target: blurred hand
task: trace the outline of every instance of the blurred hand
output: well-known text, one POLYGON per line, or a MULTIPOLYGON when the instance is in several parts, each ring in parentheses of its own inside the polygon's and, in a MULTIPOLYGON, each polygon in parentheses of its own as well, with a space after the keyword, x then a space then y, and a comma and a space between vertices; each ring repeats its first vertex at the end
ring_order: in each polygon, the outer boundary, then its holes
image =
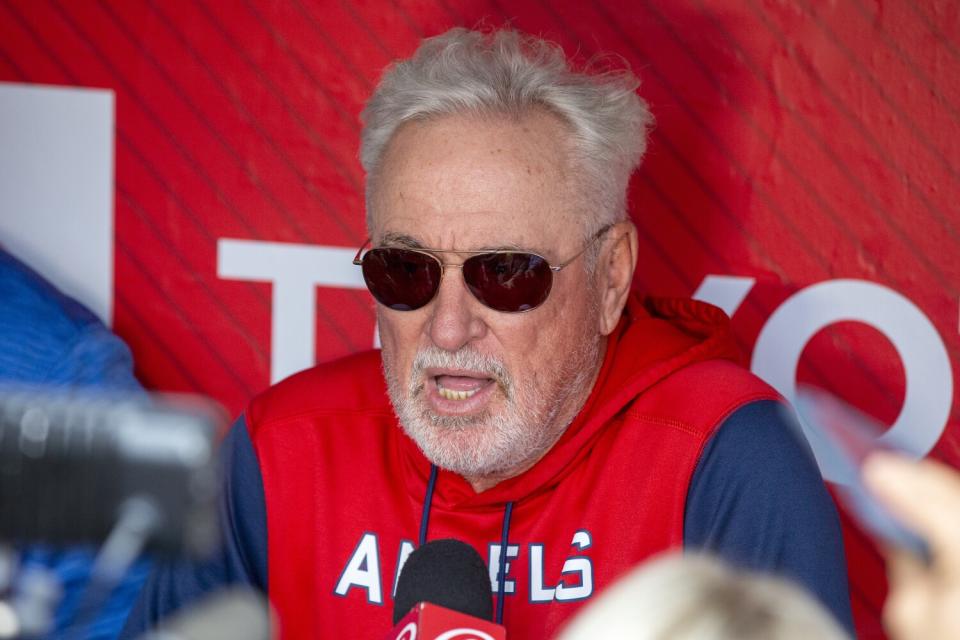
POLYGON ((868 487, 905 524, 926 539, 931 551, 932 562, 928 567, 919 559, 905 551, 893 549, 887 551, 890 592, 884 611, 884 622, 888 632, 898 640, 932 640, 960 638, 960 473, 945 465, 929 460, 916 462, 888 453, 872 454, 864 466, 864 479, 868 487))

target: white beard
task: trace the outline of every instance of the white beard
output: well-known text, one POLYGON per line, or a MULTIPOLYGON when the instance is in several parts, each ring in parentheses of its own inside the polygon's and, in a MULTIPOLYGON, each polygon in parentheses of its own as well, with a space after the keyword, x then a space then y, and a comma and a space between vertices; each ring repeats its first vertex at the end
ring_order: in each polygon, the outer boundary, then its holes
POLYGON ((599 344, 585 340, 558 369, 552 380, 531 380, 519 386, 499 359, 483 356, 467 346, 453 353, 431 345, 420 351, 413 362, 408 388, 403 388, 389 358, 383 355, 384 371, 390 398, 405 433, 418 444, 426 457, 437 466, 469 478, 498 476, 522 470, 545 453, 558 439, 575 415, 558 416, 569 396, 582 390, 595 373, 599 344), (468 416, 442 416, 431 411, 425 397, 427 379, 423 371, 429 368, 461 369, 482 373, 498 385, 505 401, 505 408, 496 413, 486 411, 468 416), (554 424, 559 417, 566 421, 561 425, 554 424))

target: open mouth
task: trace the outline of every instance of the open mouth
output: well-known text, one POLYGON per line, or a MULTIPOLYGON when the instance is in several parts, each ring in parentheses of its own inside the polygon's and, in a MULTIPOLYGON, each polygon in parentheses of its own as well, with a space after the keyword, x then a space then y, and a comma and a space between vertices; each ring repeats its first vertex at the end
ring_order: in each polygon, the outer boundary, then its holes
POLYGON ((493 382, 490 378, 479 378, 467 376, 463 376, 441 375, 434 378, 438 393, 443 397, 449 400, 465 400, 472 397, 487 385, 493 382))
POLYGON ((428 397, 433 409, 439 413, 450 414, 460 414, 476 412, 485 406, 496 389, 497 385, 495 380, 478 372, 444 371, 428 372, 428 397))

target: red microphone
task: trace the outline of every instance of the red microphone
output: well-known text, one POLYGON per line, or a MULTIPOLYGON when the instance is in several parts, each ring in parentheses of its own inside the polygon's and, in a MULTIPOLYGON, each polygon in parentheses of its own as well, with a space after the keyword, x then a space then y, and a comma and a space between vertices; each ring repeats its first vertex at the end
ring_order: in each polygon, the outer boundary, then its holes
POLYGON ((428 602, 421 602, 399 621, 384 640, 506 640, 505 627, 428 602))
POLYGON ((473 548, 459 540, 444 539, 430 542, 411 553, 399 575, 394 602, 394 627, 384 640, 506 640, 505 628, 492 622, 493 612, 490 578, 486 564, 473 548))

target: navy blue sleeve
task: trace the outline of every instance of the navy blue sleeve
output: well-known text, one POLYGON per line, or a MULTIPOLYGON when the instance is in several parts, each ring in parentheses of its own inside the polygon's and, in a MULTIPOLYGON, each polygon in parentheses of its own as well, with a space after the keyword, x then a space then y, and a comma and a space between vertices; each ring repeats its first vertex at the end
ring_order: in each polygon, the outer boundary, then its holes
POLYGON ((262 480, 257 459, 242 415, 234 424, 221 446, 224 485, 220 506, 222 540, 220 549, 214 556, 201 562, 182 560, 160 563, 149 579, 124 628, 121 638, 134 638, 157 625, 162 618, 182 607, 201 599, 204 595, 228 586, 246 586, 267 592, 267 548, 266 515, 262 480))
POLYGON ((819 599, 853 635, 853 626, 839 517, 808 445, 790 422, 791 418, 779 403, 761 400, 743 407, 730 416, 707 444, 696 469, 688 491, 684 536, 685 548, 706 550, 719 555, 735 566, 777 574, 797 582, 819 599))

